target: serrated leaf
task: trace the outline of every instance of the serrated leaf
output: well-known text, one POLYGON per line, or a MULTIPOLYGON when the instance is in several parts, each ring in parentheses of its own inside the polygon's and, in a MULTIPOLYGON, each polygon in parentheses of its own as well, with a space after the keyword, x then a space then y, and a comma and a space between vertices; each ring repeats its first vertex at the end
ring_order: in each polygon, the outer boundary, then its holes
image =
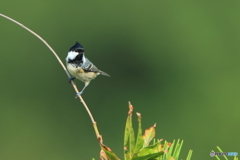
POLYGON ((150 141, 154 138, 156 133, 155 130, 156 124, 153 125, 153 126, 145 130, 145 132, 143 136, 144 144, 143 146, 145 147, 149 145, 150 141))

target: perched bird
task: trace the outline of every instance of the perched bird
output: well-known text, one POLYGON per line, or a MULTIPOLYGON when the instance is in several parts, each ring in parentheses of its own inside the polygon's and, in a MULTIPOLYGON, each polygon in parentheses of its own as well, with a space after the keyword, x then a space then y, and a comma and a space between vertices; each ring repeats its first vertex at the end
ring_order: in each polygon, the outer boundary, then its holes
POLYGON ((81 95, 86 87, 89 85, 90 81, 97 77, 99 74, 111 77, 108 74, 100 70, 91 62, 85 57, 84 53, 84 49, 82 45, 80 43, 76 42, 75 45, 74 45, 69 49, 68 54, 66 58, 66 62, 67 68, 69 72, 73 77, 69 78, 69 81, 73 80, 76 78, 80 80, 85 83, 85 85, 81 91, 82 92, 77 93, 77 95, 81 95))

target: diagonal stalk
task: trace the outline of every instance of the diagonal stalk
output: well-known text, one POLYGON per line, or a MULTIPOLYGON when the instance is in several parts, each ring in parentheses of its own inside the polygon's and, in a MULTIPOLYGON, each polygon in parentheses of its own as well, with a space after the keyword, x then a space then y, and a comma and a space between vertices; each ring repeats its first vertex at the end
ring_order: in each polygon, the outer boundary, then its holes
MULTIPOLYGON (((71 77, 67 70, 65 66, 57 54, 47 42, 41 37, 36 33, 24 25, 13 19, 5 15, 0 13, 0 17, 1 16, 11 21, 20 26, 31 33, 39 39, 47 46, 57 59, 60 64, 66 73, 69 79, 71 77)), ((93 124, 93 126, 95 133, 97 137, 97 140, 100 136, 99 132, 97 126, 97 125, 87 105, 81 95, 78 95, 78 96, 80 100, 84 106, 93 124)), ((79 92, 76 85, 72 80, 71 83, 73 87, 77 94, 79 92)))

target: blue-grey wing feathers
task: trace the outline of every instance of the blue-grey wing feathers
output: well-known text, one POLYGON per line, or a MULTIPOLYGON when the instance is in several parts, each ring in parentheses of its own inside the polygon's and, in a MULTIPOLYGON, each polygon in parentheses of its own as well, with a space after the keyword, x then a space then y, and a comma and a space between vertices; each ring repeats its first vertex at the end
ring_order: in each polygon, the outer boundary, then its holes
POLYGON ((86 58, 84 57, 85 58, 84 61, 80 67, 86 72, 92 72, 99 73, 103 75, 108 76, 110 77, 111 76, 106 73, 100 70, 91 62, 86 58))

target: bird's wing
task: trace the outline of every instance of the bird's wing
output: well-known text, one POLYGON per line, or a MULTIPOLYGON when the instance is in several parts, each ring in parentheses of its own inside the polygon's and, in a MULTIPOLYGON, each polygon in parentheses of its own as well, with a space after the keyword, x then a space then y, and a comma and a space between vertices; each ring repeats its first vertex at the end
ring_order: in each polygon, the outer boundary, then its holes
POLYGON ((110 77, 111 76, 106 73, 100 70, 92 63, 88 60, 88 62, 82 65, 81 68, 86 72, 92 72, 99 73, 103 75, 108 76, 110 77))
POLYGON ((99 71, 97 67, 91 63, 91 64, 84 66, 80 67, 86 72, 93 72, 98 73, 99 71))
POLYGON ((80 67, 86 72, 95 72, 95 73, 99 72, 98 68, 94 65, 93 66, 93 62, 92 64, 86 57, 84 64, 83 62, 80 67))

